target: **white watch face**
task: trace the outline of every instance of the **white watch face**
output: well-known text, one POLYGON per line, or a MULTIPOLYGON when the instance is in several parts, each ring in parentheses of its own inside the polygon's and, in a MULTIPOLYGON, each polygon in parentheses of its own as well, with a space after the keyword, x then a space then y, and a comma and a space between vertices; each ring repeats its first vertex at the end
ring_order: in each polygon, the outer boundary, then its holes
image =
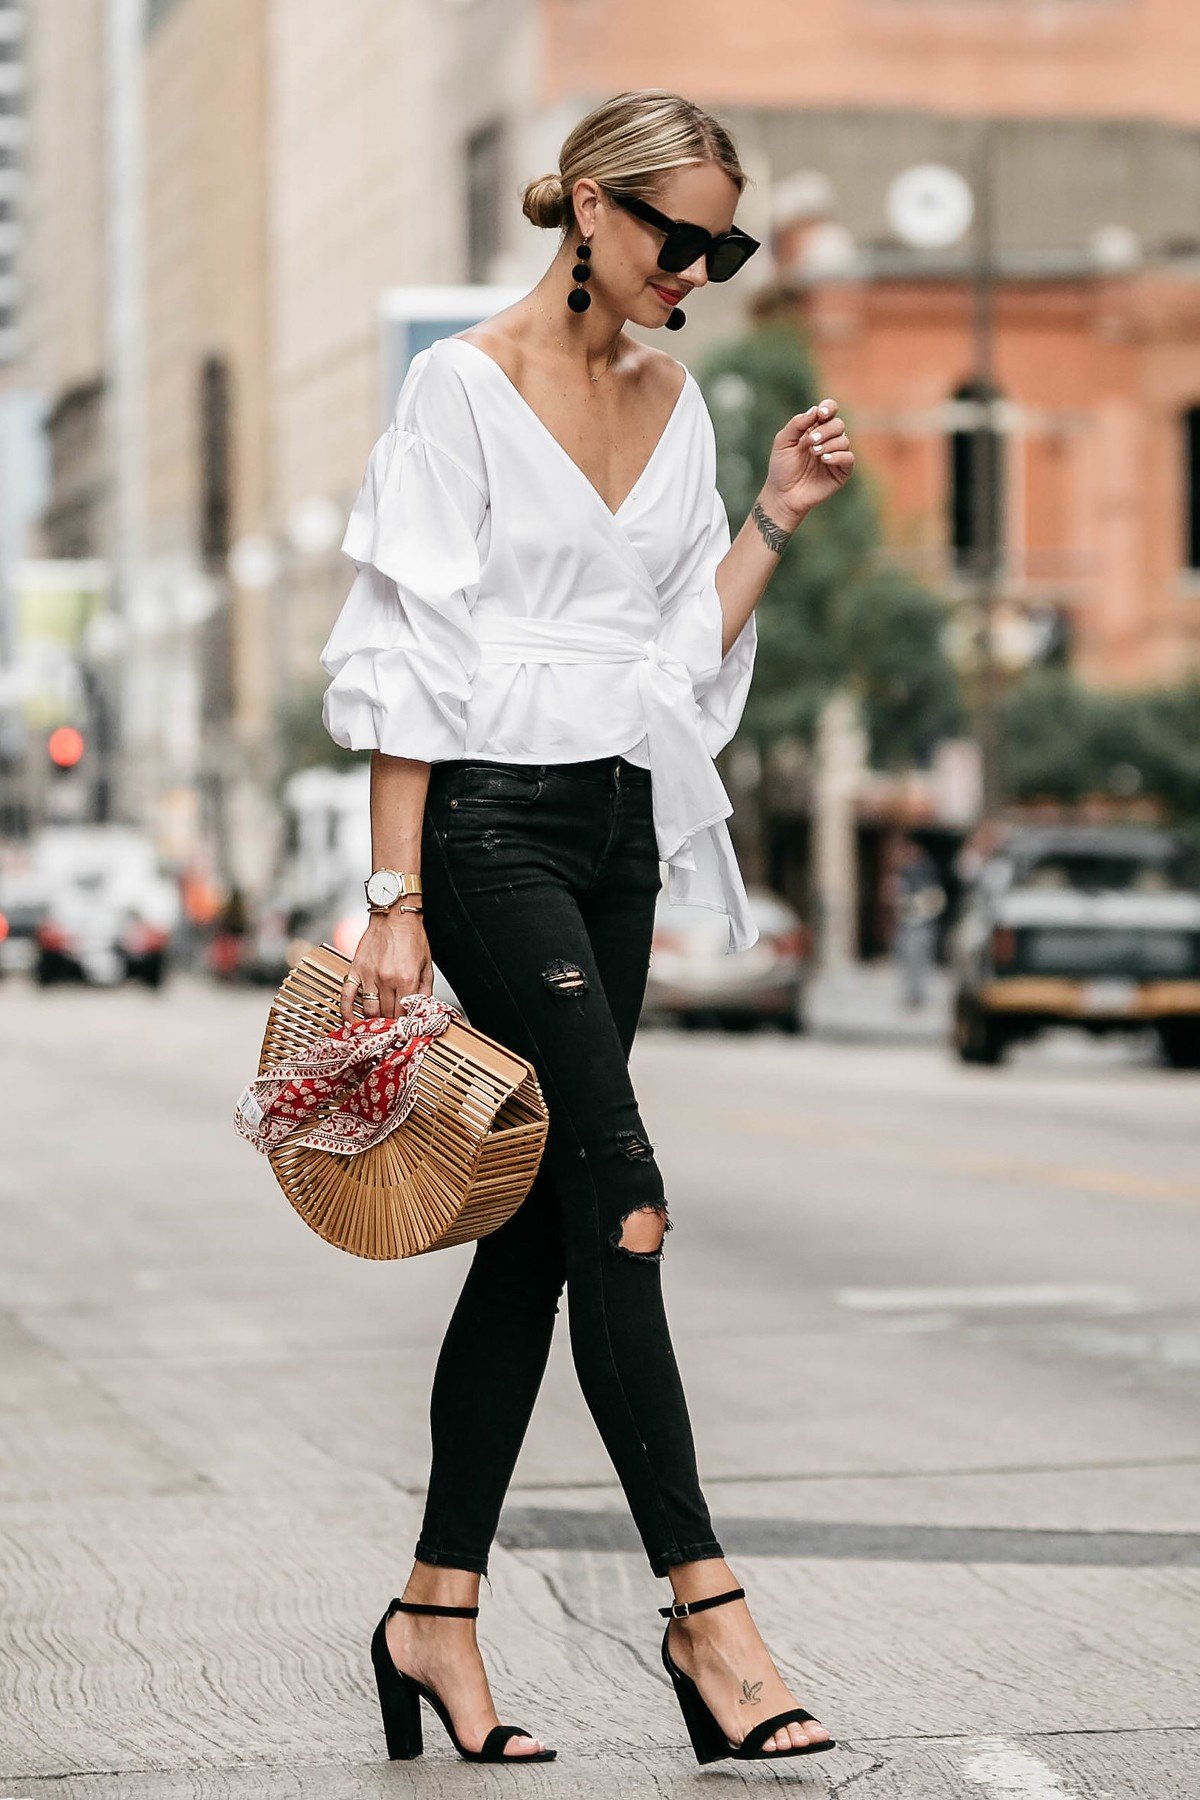
POLYGON ((389 905, 399 898, 401 893, 401 882, 397 871, 383 869, 373 872, 368 881, 366 891, 371 903, 379 905, 389 905))

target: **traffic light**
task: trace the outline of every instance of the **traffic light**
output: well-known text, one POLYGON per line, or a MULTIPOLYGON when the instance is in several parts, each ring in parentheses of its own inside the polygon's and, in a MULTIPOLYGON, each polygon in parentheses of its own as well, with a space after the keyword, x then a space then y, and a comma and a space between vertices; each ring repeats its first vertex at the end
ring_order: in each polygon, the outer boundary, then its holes
POLYGON ((47 743, 47 750, 51 763, 59 770, 69 770, 77 766, 84 755, 85 745, 83 734, 74 726, 64 725, 56 728, 50 733, 47 743))

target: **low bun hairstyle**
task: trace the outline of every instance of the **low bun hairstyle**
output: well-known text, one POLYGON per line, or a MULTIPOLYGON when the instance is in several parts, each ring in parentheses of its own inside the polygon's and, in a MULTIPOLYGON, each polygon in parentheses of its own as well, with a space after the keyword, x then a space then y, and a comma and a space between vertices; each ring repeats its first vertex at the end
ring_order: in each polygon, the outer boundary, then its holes
POLYGON ((563 188, 560 176, 556 173, 543 176, 529 183, 525 190, 522 209, 524 214, 536 227, 551 229, 563 224, 563 188))
POLYGON ((680 95, 660 87, 623 91, 592 110, 572 129, 561 147, 558 172, 544 175, 529 183, 523 195, 522 214, 540 229, 560 229, 564 236, 576 226, 571 196, 576 182, 584 175, 616 191, 653 202, 665 176, 679 168, 712 162, 726 172, 741 194, 750 179, 742 168, 729 130, 714 117, 680 95))

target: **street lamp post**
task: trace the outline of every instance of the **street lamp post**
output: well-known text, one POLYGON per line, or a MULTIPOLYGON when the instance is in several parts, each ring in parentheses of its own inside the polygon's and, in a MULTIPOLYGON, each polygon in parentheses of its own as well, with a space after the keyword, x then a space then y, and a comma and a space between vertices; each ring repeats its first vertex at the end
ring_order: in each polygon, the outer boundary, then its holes
POLYGON ((972 351, 974 420, 971 462, 971 553, 968 559, 973 605, 975 648, 975 710, 981 757, 984 809, 993 808, 1003 794, 998 706, 999 692, 994 628, 999 577, 1000 524, 997 407, 993 377, 994 349, 994 124, 986 115, 976 123, 973 188, 957 170, 941 164, 916 164, 895 177, 887 198, 890 223, 902 241, 919 250, 944 249, 960 241, 971 226, 972 351))
POLYGON ((145 0, 104 0, 105 239, 105 332, 107 461, 112 497, 113 607, 126 630, 121 661, 114 667, 117 743, 108 753, 116 765, 118 810, 135 816, 148 810, 152 790, 144 745, 131 742, 130 725, 154 679, 147 665, 148 649, 134 621, 139 609, 146 562, 145 449, 144 211, 143 74, 145 0))

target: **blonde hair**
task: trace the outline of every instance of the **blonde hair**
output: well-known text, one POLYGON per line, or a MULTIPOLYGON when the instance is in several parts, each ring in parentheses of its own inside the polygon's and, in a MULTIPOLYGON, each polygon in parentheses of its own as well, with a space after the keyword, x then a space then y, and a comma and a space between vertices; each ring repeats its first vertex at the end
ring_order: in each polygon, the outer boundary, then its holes
POLYGON ((719 120, 676 92, 654 87, 623 91, 598 106, 575 126, 561 146, 558 172, 542 176, 526 185, 522 213, 538 228, 571 231, 576 226, 572 197, 575 182, 585 175, 619 193, 653 200, 667 174, 686 165, 714 164, 724 170, 741 194, 750 179, 742 168, 730 132, 719 120))

